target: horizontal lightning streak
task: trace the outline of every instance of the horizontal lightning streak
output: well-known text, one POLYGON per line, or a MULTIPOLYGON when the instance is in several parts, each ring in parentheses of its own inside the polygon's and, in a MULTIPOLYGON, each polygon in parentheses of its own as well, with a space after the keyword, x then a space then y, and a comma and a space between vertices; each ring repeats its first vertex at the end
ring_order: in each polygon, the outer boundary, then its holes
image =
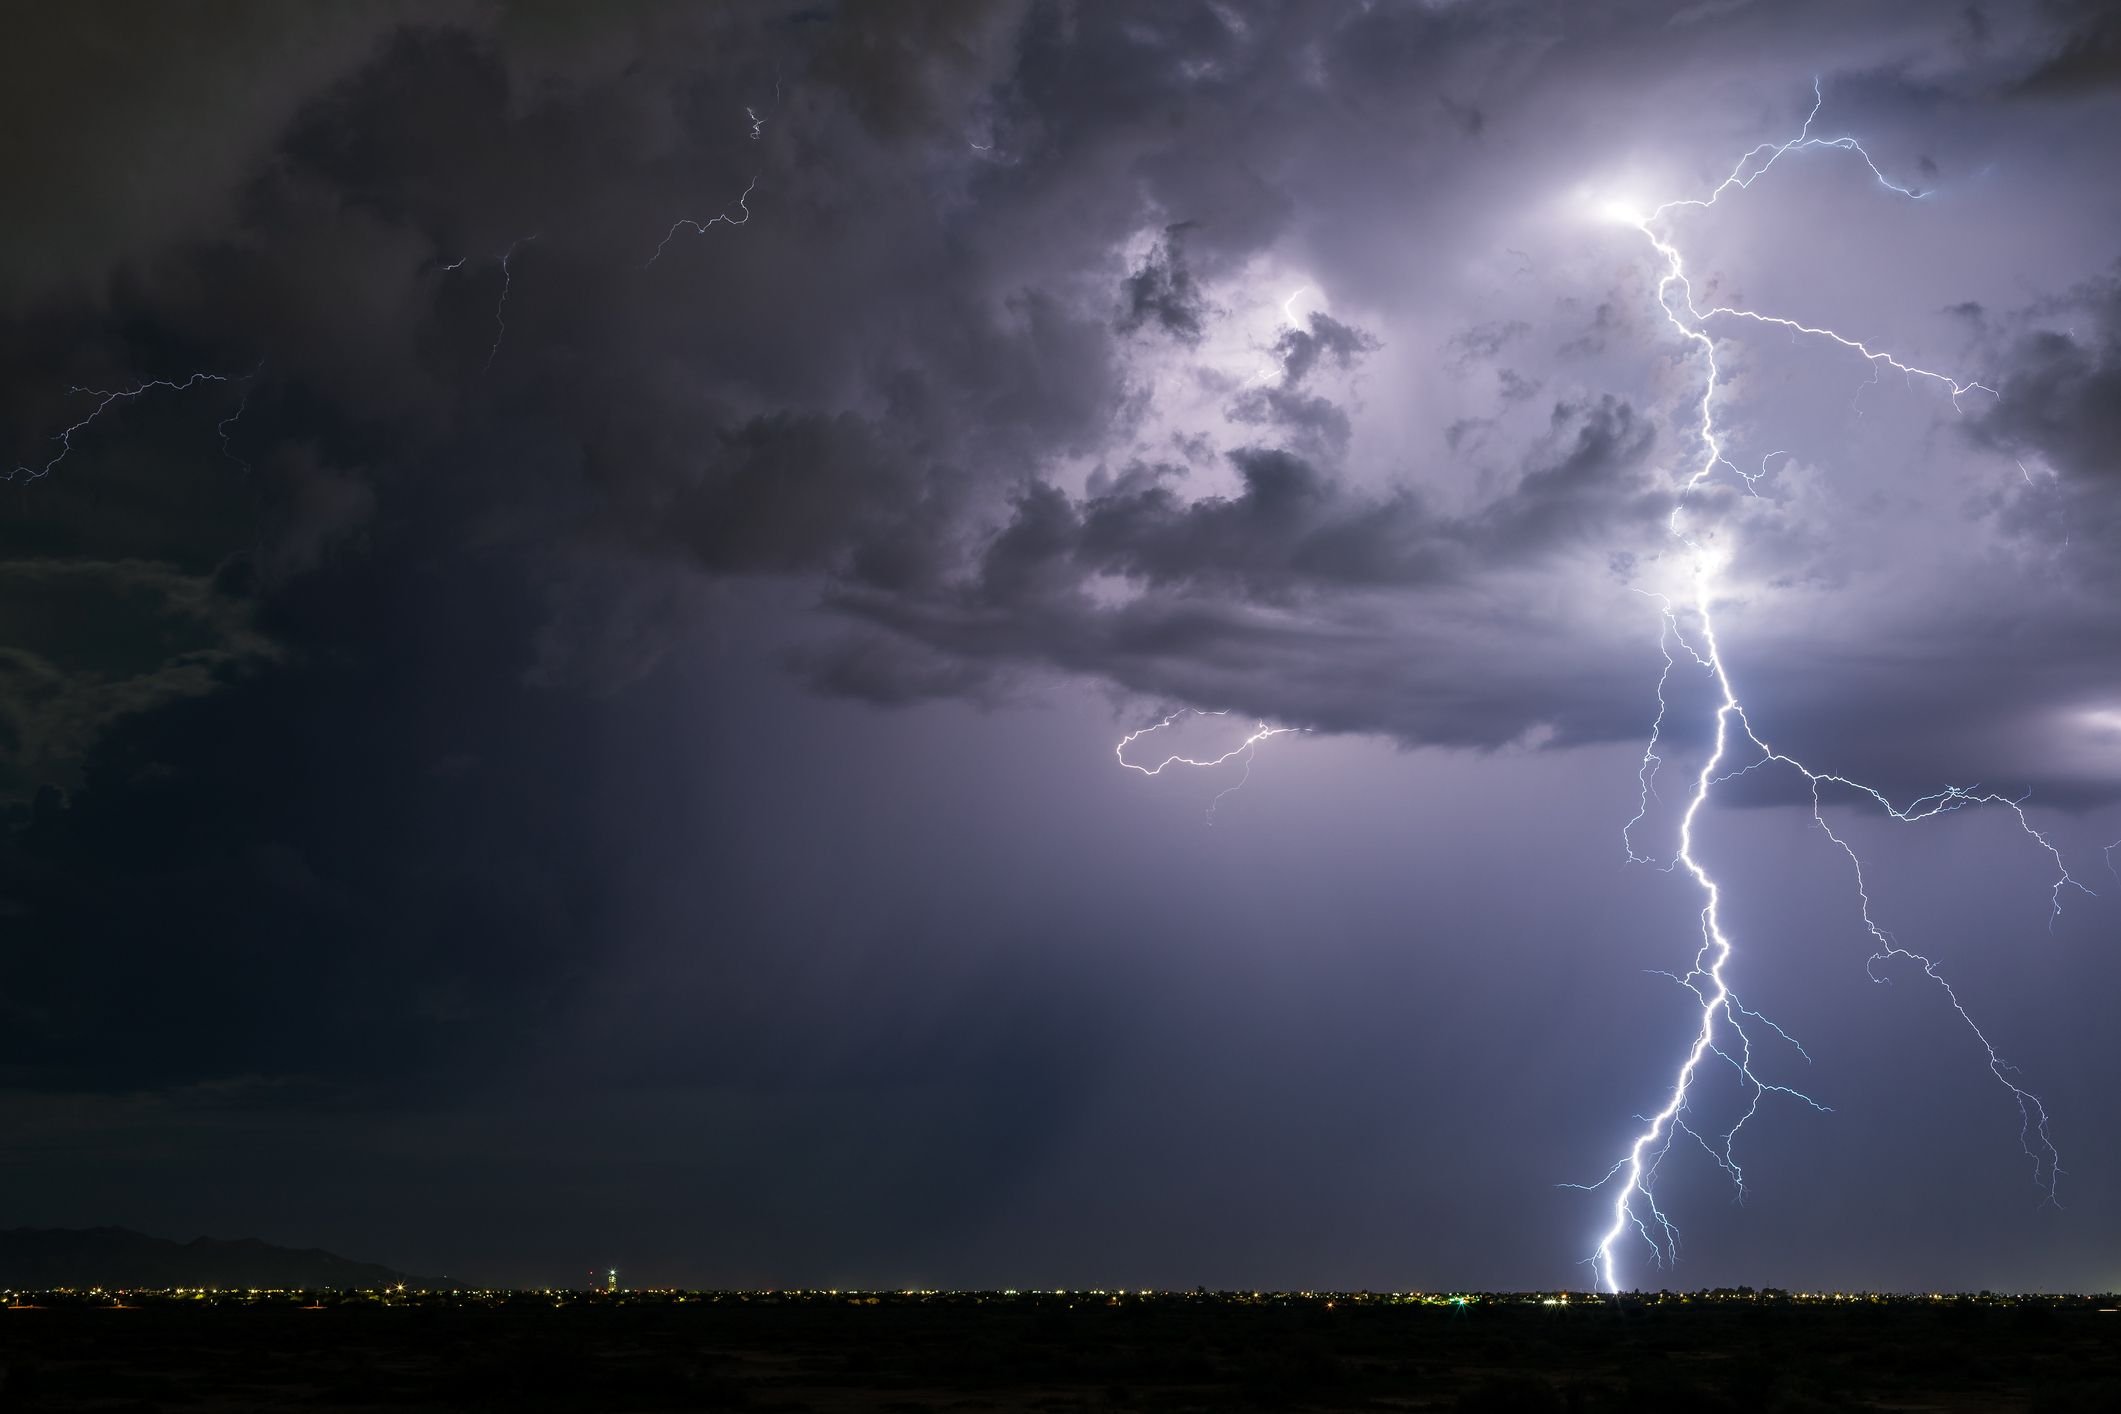
MULTIPOLYGON (((114 406, 130 402, 154 391, 185 392, 204 383, 248 382, 253 375, 232 375, 196 372, 181 380, 156 379, 144 381, 129 388, 106 390, 74 385, 67 390, 69 394, 86 394, 98 399, 87 413, 52 438, 60 449, 41 465, 19 464, 10 469, 0 481, 37 481, 51 474, 74 450, 74 437, 88 429, 114 406)), ((228 449, 228 430, 241 415, 240 405, 237 412, 219 423, 224 454, 228 449)))
POLYGON ((1213 824, 1217 809, 1224 798, 1242 787, 1248 780, 1253 759, 1259 743, 1277 736, 1307 730, 1299 727, 1272 726, 1265 721, 1256 721, 1253 731, 1236 746, 1218 756, 1200 760, 1180 754, 1168 755, 1151 768, 1126 759, 1126 748, 1138 739, 1164 729, 1186 716, 1227 716, 1231 709, 1180 708, 1155 723, 1127 734, 1115 745, 1115 756, 1122 767, 1150 777, 1158 776, 1168 767, 1213 768, 1243 757, 1244 770, 1238 781, 1215 796, 1205 811, 1208 823, 1213 824))

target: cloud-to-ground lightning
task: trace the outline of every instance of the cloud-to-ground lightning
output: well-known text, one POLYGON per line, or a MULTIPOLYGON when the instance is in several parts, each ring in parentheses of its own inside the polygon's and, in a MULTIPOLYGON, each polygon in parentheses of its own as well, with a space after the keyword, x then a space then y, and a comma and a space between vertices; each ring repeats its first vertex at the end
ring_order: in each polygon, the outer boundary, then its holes
POLYGON ((1697 428, 1703 459, 1680 487, 1666 526, 1693 556, 1691 602, 1683 611, 1658 595, 1663 665, 1656 691, 1657 708, 1638 774, 1641 801, 1621 833, 1629 861, 1652 862, 1635 848, 1635 831, 1649 811, 1666 724, 1668 687, 1675 671, 1698 670, 1715 690, 1712 745, 1700 766, 1678 823, 1676 853, 1663 867, 1683 869, 1701 892, 1701 940, 1688 973, 1677 978, 1701 1003, 1694 1035, 1656 1113, 1648 1115, 1622 1156, 1598 1182, 1573 1187, 1614 1190, 1610 1221, 1589 1261, 1607 1290, 1621 1289, 1619 1244, 1635 1233, 1660 1264, 1676 1259, 1678 1233, 1655 1197, 1655 1177, 1680 1134, 1698 1142, 1743 1191, 1743 1172, 1734 1154, 1736 1138, 1770 1091, 1825 1109, 1808 1094, 1763 1080, 1754 1072, 1753 1023, 1796 1045, 1781 1028, 1739 1003, 1725 974, 1735 946, 1722 920, 1723 887, 1695 853, 1699 819, 1719 783, 1764 767, 1787 769, 1807 782, 1815 825, 1846 856, 1853 870, 1861 922, 1876 947, 1866 965, 1875 981, 1880 962, 1909 961, 1939 988, 1986 1055, 1987 1065, 2020 1110, 2020 1143, 2050 1201, 2061 1169, 2044 1104, 2021 1085, 1932 959, 1903 945, 1874 919, 1861 857, 1827 821, 1825 791, 1835 788, 1878 807, 1891 820, 1908 824, 1979 804, 2009 809, 2026 835, 2054 861, 2050 917, 2060 912, 2066 887, 2090 892, 2070 874, 2059 851, 2028 819, 2021 799, 1975 788, 1948 787, 1898 807, 1881 791, 1845 776, 1813 768, 1773 748, 1749 718, 1719 643, 1714 612, 1720 563, 1698 540, 1686 520, 1690 500, 1722 469, 1751 487, 1758 478, 1728 461, 1714 414, 1721 380, 1711 323, 1736 321, 1775 327, 1856 353, 1876 371, 1890 367, 1911 384, 1924 380, 1947 391, 1955 409, 1968 393, 1996 394, 1981 382, 1913 365, 1837 330, 1730 305, 1700 308, 1668 218, 1687 209, 1707 209, 1731 191, 1746 191, 1783 157, 1808 150, 1833 149, 1857 155, 1889 194, 1916 201, 1925 194, 1891 181, 1854 137, 1819 138, 1811 134, 1824 98, 1815 82, 1813 108, 1795 139, 1754 147, 1706 197, 1667 201, 1646 212, 1615 205, 1603 213, 1640 231, 1662 264, 1655 295, 1669 325, 1695 350, 1704 372, 1697 428), (1711 1059, 1732 1065, 1749 1092, 1745 1110, 1715 1143, 1688 1122, 1693 1083, 1711 1059))
POLYGON ((1253 730, 1234 748, 1213 757, 1195 758, 1180 754, 1169 754, 1150 767, 1127 759, 1126 748, 1139 739, 1169 727, 1187 716, 1228 716, 1230 709, 1208 709, 1180 708, 1151 725, 1128 733, 1115 745, 1115 756, 1121 766, 1147 776, 1159 776, 1167 767, 1214 768, 1241 758, 1245 765, 1238 781, 1217 794, 1207 806, 1206 821, 1213 825, 1217 809, 1224 798, 1239 789, 1248 781, 1251 767, 1259 743, 1274 737, 1304 730, 1298 727, 1272 725, 1263 720, 1256 721, 1253 730))

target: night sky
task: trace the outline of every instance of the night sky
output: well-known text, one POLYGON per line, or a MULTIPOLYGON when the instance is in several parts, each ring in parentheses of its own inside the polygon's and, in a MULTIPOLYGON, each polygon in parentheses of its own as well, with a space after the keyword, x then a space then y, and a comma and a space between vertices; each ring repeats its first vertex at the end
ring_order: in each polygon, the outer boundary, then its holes
POLYGON ((1896 373, 1824 338, 1712 319, 1725 466, 1687 499, 1714 572, 1715 630, 1754 730, 1780 750, 1906 802, 1952 784, 2021 801, 2080 889, 2002 805, 1896 824, 1867 796, 1829 791, 1823 817, 1861 856, 1874 921, 1929 958, 2052 1121, 2057 1201, 2021 1146, 2019 1110, 1942 988, 1902 960, 1873 964, 1851 862, 1817 826, 1800 776, 1765 768, 1724 783, 1695 823, 1696 853, 1721 884, 1737 995, 1804 1047, 1752 1028, 1766 1095, 1736 1141, 1744 1201, 1717 1160, 1748 1089, 1712 1057, 1655 1190, 1681 1237, 1676 1268, 1624 1244, 1627 1285, 2107 1289, 2121 1283, 2121 873, 2121 412, 2121 25, 2096 4, 1208 4, 63 6, 15 19, 0 100, 0 422, 13 475, 0 492, 0 1226, 126 1225, 174 1237, 247 1235, 480 1280, 770 1285, 1490 1288, 1586 1285, 1611 1196, 1587 1192, 1665 1099, 1701 1008, 1685 989, 1703 894, 1672 855, 1713 720, 1714 686, 1676 648, 1656 793, 1637 782, 1658 702, 1660 606, 1698 567, 1667 521, 1698 465, 1705 356, 1658 308, 1659 255, 1614 209, 1706 196, 1749 149, 1811 131, 1865 150, 1812 148, 1658 229, 1683 251, 1698 299, 1830 327, 1978 390, 1896 373), (1290 728, 1212 769, 1123 770, 1115 742, 1191 707, 1124 760, 1233 752, 1257 723, 1290 728))

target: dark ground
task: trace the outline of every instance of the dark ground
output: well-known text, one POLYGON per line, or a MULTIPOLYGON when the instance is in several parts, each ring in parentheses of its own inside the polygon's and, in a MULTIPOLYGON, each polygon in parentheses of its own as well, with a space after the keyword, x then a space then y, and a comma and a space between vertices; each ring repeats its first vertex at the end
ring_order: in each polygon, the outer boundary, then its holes
POLYGON ((1367 1296, 754 1294, 220 1295, 45 1293, 0 1313, 0 1410, 219 1411, 274 1409, 616 1411, 744 1409, 840 1411, 1386 1409, 1513 1411, 1805 1411, 1830 1409, 2084 1411, 2121 1409, 2121 1318, 2112 1299, 1965 1298, 1846 1302, 1716 1294, 1639 1299, 1425 1298, 1367 1296))

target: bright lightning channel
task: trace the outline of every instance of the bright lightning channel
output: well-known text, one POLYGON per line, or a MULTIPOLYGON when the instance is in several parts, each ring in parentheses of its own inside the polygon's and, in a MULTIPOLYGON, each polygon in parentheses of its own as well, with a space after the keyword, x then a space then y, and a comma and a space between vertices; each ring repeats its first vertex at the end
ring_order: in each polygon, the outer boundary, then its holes
POLYGON ((1688 973, 1674 978, 1700 1001, 1699 1024, 1660 1109, 1650 1116, 1618 1162, 1597 1183, 1568 1186, 1594 1190, 1615 1185, 1611 1220, 1590 1261, 1607 1291, 1620 1290, 1619 1246, 1633 1231, 1660 1265, 1677 1259, 1678 1232, 1654 1196, 1656 1173, 1680 1134, 1706 1149, 1743 1194, 1743 1171, 1734 1154, 1737 1136, 1769 1091, 1827 1108, 1796 1089, 1763 1081, 1753 1070, 1753 1041, 1745 1023, 1757 1022, 1804 1054, 1782 1028, 1739 1003, 1724 975, 1734 947, 1721 922, 1722 887, 1694 853, 1697 823, 1717 784, 1767 765, 1787 767, 1808 783, 1814 823, 1850 860, 1860 903, 1860 918, 1876 949, 1865 964, 1875 982, 1882 961, 1908 960, 1939 987, 1985 1053, 1990 1071, 2012 1097, 2021 1115, 2020 1141, 2038 1183, 2052 1202, 2061 1168, 2043 1103, 2022 1086, 1931 959, 1902 945, 1873 919, 1862 859, 1826 819, 1823 789, 1835 786, 1868 798, 1896 822, 1916 822, 1972 805, 2002 806, 2055 864, 2050 920, 2060 913, 2064 887, 2090 892, 2069 873, 2057 848, 2029 821, 2020 798, 1953 785, 1899 807, 1877 789, 1835 773, 1818 771, 1772 748, 1749 719, 1718 642, 1713 610, 1721 562, 1698 542, 1685 520, 1690 496, 1725 469, 1751 487, 1758 479, 1727 460, 1713 413, 1721 381, 1715 340, 1705 326, 1718 319, 1773 326, 1840 346, 1879 368, 1898 370, 1910 385, 1921 379, 1947 389, 1954 407, 1971 391, 1997 396, 1987 385, 1910 364, 1835 330, 1733 306, 1698 307, 1680 250, 1661 225, 1675 212, 1713 207, 1726 192, 1747 190, 1785 155, 1812 149, 1837 149, 1858 155, 1886 191, 1916 201, 1926 194, 1891 181, 1855 138, 1811 135, 1824 97, 1816 80, 1813 105, 1798 136, 1783 143, 1758 145, 1705 197, 1667 201, 1645 212, 1624 202, 1606 203, 1599 214, 1639 230, 1664 265, 1656 289, 1659 306, 1675 332, 1698 349, 1705 372, 1698 424, 1704 459, 1683 484, 1668 519, 1668 531, 1694 553, 1690 633, 1672 602, 1658 595, 1663 670, 1656 685, 1657 710, 1638 774, 1641 806, 1621 832, 1628 860, 1653 863, 1635 849, 1634 830, 1648 812, 1658 768, 1671 676, 1684 665, 1705 674, 1718 693, 1712 749, 1700 767, 1678 827, 1678 850, 1665 869, 1683 868, 1702 892, 1701 942, 1688 973), (1716 1144, 1687 1122, 1692 1083, 1712 1057, 1733 1066, 1750 1093, 1747 1108, 1716 1144), (1756 759, 1731 767, 1733 726, 1756 759))
POLYGON ((1245 764, 1239 780, 1216 795, 1207 806, 1206 819, 1212 826, 1218 808, 1223 799, 1246 785, 1258 744, 1273 737, 1307 730, 1299 727, 1271 725, 1263 720, 1256 721, 1253 730, 1238 745, 1219 755, 1208 758, 1195 758, 1179 754, 1167 755, 1153 766, 1146 766, 1127 760, 1126 748, 1137 740, 1168 727, 1186 716, 1227 716, 1230 709, 1181 708, 1150 725, 1127 734, 1115 745, 1115 756, 1122 767, 1150 777, 1158 776, 1168 767, 1215 768, 1241 758, 1245 764))

